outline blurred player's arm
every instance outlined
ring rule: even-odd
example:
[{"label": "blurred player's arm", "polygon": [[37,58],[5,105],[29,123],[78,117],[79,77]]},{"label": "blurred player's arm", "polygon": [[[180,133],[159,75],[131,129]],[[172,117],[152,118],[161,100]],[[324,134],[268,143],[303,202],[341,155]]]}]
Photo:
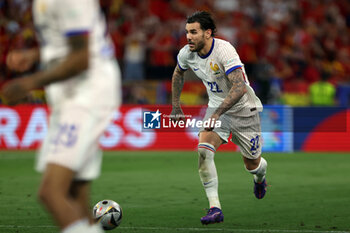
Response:
[{"label": "blurred player's arm", "polygon": [[89,61],[89,57],[88,34],[82,35],[77,35],[69,37],[68,41],[69,45],[70,51],[63,61],[56,66],[46,70],[40,71],[22,78],[15,79],[5,84],[2,90],[2,93],[9,104],[15,104],[26,96],[29,91],[35,89],[40,88],[54,82],[62,81],[73,77],[78,74],[84,71],[88,68]]},{"label": "blurred player's arm", "polygon": [[46,71],[36,73],[35,78],[34,76],[35,82],[35,87],[39,88],[51,83],[68,79],[84,71],[88,68],[89,62],[89,58],[88,33],[83,35],[78,35],[69,37],[68,41],[70,50],[70,52],[62,62],[56,66],[51,69],[45,70]]},{"label": "blurred player's arm", "polygon": [[[238,68],[228,74],[228,78],[229,80],[232,84],[232,86],[228,94],[225,98],[221,104],[215,111],[211,117],[215,122],[221,115],[227,111],[240,100],[241,97],[247,92],[246,85],[244,79],[242,70]],[[206,130],[211,130],[214,128],[209,128]]]},{"label": "blurred player's arm", "polygon": [[180,100],[180,96],[183,88],[184,82],[184,75],[185,71],[181,70],[177,64],[173,73],[172,80],[172,110],[171,115],[173,120],[178,120],[183,118],[183,112],[181,108]]},{"label": "blurred player's arm", "polygon": [[28,70],[33,67],[34,64],[39,61],[40,57],[40,53],[38,48],[29,48],[31,49],[19,50],[14,50],[9,53],[6,59],[6,64],[9,69],[18,72],[23,72]]}]

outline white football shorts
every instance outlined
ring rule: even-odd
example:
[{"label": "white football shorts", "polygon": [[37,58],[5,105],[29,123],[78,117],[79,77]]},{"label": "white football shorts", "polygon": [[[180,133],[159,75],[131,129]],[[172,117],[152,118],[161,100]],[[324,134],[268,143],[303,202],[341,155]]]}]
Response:
[{"label": "white football shorts", "polygon": [[49,129],[37,156],[36,170],[40,172],[44,171],[48,163],[58,164],[76,172],[75,180],[91,180],[99,177],[102,160],[102,152],[99,148],[99,139],[110,122],[115,108],[102,107],[88,108],[71,104],[66,105],[62,108],[51,113],[49,123]]},{"label": "white football shorts", "polygon": [[[237,145],[240,149],[242,155],[249,159],[254,159],[258,158],[261,154],[262,145],[261,138],[261,130],[260,117],[258,113],[254,115],[247,117],[242,117],[234,116],[230,114],[223,114],[219,119],[221,122],[221,127],[216,128],[215,127],[213,131],[217,133],[222,140],[227,144],[229,137],[231,133],[232,135],[231,141]],[[204,120],[208,119],[213,113],[215,109],[208,108],[205,115]],[[202,127],[199,132],[206,131]]]}]

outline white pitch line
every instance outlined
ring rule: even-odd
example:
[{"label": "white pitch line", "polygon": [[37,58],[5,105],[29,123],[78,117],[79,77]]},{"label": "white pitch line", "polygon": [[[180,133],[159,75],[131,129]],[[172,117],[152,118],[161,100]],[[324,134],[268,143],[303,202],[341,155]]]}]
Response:
[{"label": "white pitch line", "polygon": [[[215,232],[223,232],[227,231],[236,232],[271,232],[292,233],[350,233],[349,231],[336,231],[332,230],[330,231],[306,230],[302,230],[274,229],[247,229],[225,228],[185,228],[157,227],[126,227],[120,226],[119,229],[124,229],[145,230],[156,230],[163,231],[172,230],[190,232],[188,231],[195,232],[210,232],[208,231]],[[56,228],[56,226],[45,225],[37,226],[31,226],[9,225],[0,225],[0,228]]]},{"label": "white pitch line", "polygon": [[46,225],[31,226],[27,225],[29,226],[13,225],[0,225],[0,228],[57,228],[57,226],[54,226]]},{"label": "white pitch line", "polygon": [[223,232],[227,231],[236,232],[268,232],[299,233],[350,233],[350,232],[346,231],[325,231],[305,230],[301,230],[271,229],[246,229],[226,228],[180,228],[160,227],[124,227],[120,226],[119,228],[124,229],[146,230],[161,230],[165,231],[168,230],[185,231],[189,231],[200,232],[209,231],[214,232],[212,231],[218,232],[222,231]]}]

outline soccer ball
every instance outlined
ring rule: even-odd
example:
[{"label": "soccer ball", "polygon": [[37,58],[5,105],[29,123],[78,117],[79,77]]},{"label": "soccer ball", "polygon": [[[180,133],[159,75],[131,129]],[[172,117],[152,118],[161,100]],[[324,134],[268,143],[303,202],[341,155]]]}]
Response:
[{"label": "soccer ball", "polygon": [[115,228],[120,225],[122,218],[122,210],[119,204],[116,202],[112,200],[104,200],[100,201],[94,206],[93,211],[93,216],[95,220],[101,224],[104,230],[111,230]]}]

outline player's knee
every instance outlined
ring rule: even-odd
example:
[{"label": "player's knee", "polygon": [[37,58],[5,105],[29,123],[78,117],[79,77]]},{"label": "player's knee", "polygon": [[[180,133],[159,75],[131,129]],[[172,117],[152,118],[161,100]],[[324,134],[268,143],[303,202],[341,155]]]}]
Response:
[{"label": "player's knee", "polygon": [[261,159],[257,158],[259,159],[250,159],[243,157],[244,161],[245,168],[248,170],[253,170],[259,167],[259,165],[261,161]]},{"label": "player's knee", "polygon": [[38,191],[38,197],[39,201],[46,205],[50,204],[52,202],[56,201],[60,195],[63,196],[64,194],[57,188],[50,184],[50,182],[45,182],[43,183],[42,183]]},{"label": "player's knee", "polygon": [[250,170],[248,171],[253,170],[254,170],[258,168],[259,167],[259,163],[245,163],[245,166],[246,170]]},{"label": "player's knee", "polygon": [[246,169],[248,171],[253,174],[260,174],[266,173],[267,164],[266,160],[262,157],[261,157],[260,161],[255,163],[245,163]]},{"label": "player's knee", "polygon": [[201,143],[199,144],[198,145],[198,153],[200,157],[200,159],[205,160],[209,159],[213,159],[214,157],[215,151],[215,147],[212,145],[208,143]]},{"label": "player's knee", "polygon": [[207,177],[209,174],[209,167],[213,166],[214,161],[215,149],[211,144],[207,143],[200,143],[198,146],[198,152],[199,158],[198,163],[199,161],[198,167],[201,177]]},{"label": "player's knee", "polygon": [[43,185],[39,188],[37,195],[38,198],[41,203],[46,204],[50,202],[51,194],[51,192],[48,187],[47,187]]}]

